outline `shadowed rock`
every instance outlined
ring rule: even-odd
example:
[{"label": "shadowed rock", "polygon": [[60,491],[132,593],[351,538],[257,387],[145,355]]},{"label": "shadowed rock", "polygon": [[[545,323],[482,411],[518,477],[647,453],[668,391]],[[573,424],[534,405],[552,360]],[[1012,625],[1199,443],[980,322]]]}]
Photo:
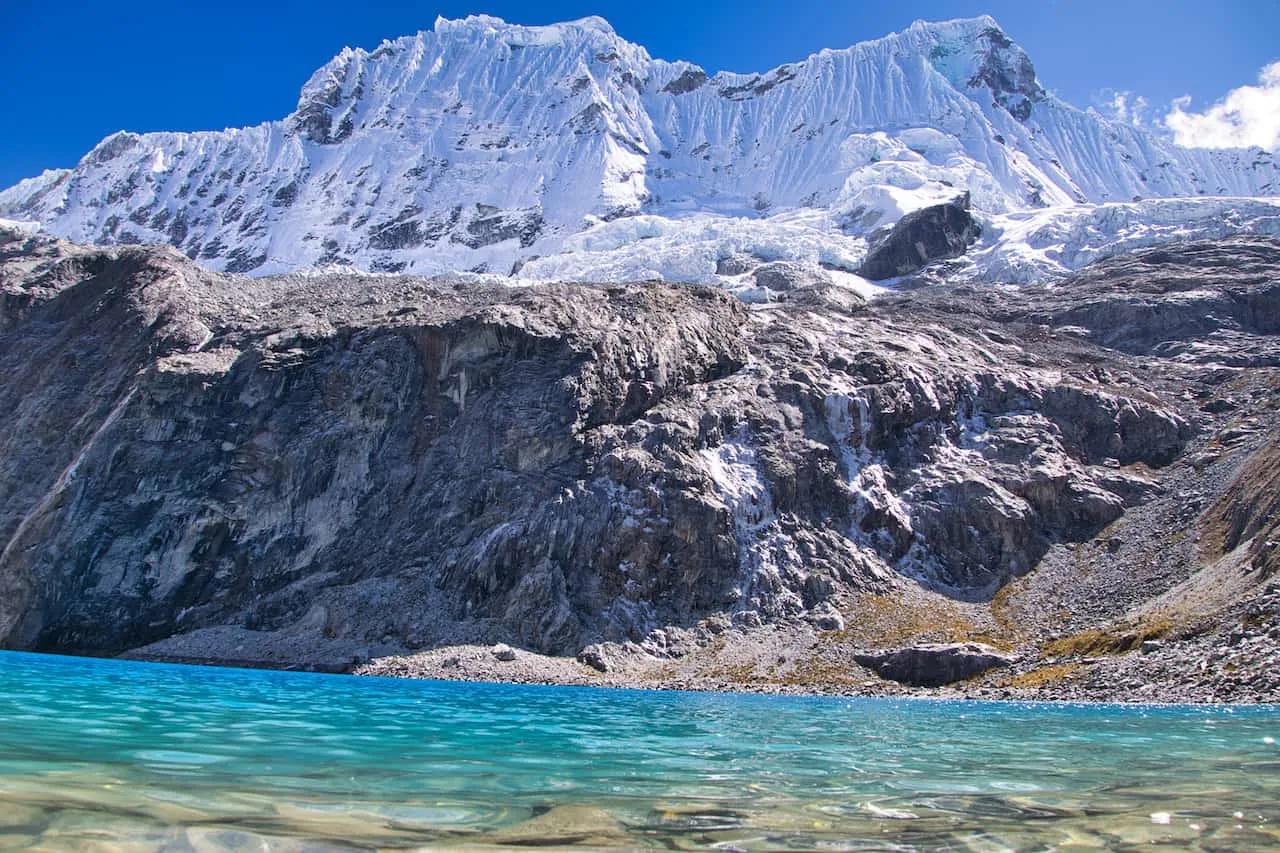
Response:
[{"label": "shadowed rock", "polygon": [[1013,656],[1003,653],[993,647],[979,643],[950,643],[946,644],[924,644],[900,649],[858,653],[854,656],[857,662],[874,670],[883,678],[914,686],[935,687],[966,679],[998,667],[1009,666],[1017,659]]},{"label": "shadowed rock", "polygon": [[1273,432],[1263,447],[1250,456],[1226,491],[1205,513],[1202,522],[1207,549],[1212,557],[1220,556],[1246,545],[1250,569],[1258,573],[1261,578],[1268,578],[1280,571],[1280,442],[1280,434]]},{"label": "shadowed rock", "polygon": [[872,247],[857,274],[871,280],[881,280],[909,274],[918,270],[934,260],[954,258],[964,254],[980,235],[981,229],[969,212],[970,198],[967,192],[953,201],[915,211],[904,216]]}]

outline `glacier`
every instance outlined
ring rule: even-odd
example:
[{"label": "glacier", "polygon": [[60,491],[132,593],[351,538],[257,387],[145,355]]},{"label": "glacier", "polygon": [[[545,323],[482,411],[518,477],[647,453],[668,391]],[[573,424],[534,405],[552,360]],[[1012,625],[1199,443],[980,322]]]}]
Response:
[{"label": "glacier", "polygon": [[984,236],[963,259],[949,263],[950,275],[1015,282],[1049,279],[1107,254],[1178,238],[1280,231],[1280,161],[1262,149],[1193,150],[1061,100],[1038,81],[1030,57],[989,17],[912,25],[902,32],[756,74],[708,73],[694,64],[654,59],[598,17],[534,28],[476,15],[462,20],[437,19],[433,29],[386,42],[373,51],[346,48],[305,82],[293,115],[254,127],[207,132],[115,133],[91,150],[74,169],[49,171],[0,192],[0,218],[38,224],[44,232],[87,244],[170,243],[209,269],[255,275],[338,267],[392,273],[471,272],[518,280],[668,280],[719,284],[749,298],[768,297],[736,258],[796,263],[867,295],[876,289],[855,274],[871,240],[906,213],[968,193]]}]

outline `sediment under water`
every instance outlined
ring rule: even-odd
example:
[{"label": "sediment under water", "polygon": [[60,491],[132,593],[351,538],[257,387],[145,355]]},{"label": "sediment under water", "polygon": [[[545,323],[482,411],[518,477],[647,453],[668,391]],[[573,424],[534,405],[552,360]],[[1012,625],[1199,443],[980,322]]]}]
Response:
[{"label": "sediment under water", "polygon": [[1072,705],[749,696],[415,681],[221,669],[0,652],[0,848],[169,850],[541,846],[689,849],[967,850],[1122,849],[1169,841],[1193,849],[1276,849],[1280,840],[1280,708]]}]

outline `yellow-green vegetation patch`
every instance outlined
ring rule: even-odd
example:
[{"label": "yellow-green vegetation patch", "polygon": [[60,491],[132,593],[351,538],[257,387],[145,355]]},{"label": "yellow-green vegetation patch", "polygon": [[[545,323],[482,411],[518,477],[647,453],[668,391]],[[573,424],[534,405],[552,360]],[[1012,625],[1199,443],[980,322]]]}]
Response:
[{"label": "yellow-green vegetation patch", "polygon": [[1139,648],[1144,641],[1164,638],[1175,628],[1175,622],[1171,616],[1160,614],[1147,617],[1135,625],[1122,625],[1090,630],[1076,634],[1047,641],[1041,648],[1041,658],[1080,657],[1122,654]]},{"label": "yellow-green vegetation patch", "polygon": [[986,642],[1005,651],[1011,651],[1017,642],[1025,637],[1025,632],[1019,627],[1016,617],[1017,607],[1014,603],[1015,596],[1027,586],[1025,580],[1019,579],[1007,584],[997,591],[990,604],[990,611],[997,627],[996,638]]},{"label": "yellow-green vegetation patch", "polygon": [[1275,545],[1280,536],[1280,432],[1272,431],[1268,441],[1245,462],[1234,480],[1223,494],[1203,515],[1201,521],[1203,550],[1206,557],[1212,559],[1226,554],[1248,542],[1251,567],[1265,577],[1280,572],[1280,548]]},{"label": "yellow-green vegetation patch", "polygon": [[843,612],[847,627],[843,630],[820,632],[819,637],[825,643],[886,648],[920,642],[980,642],[1005,650],[1011,650],[1016,643],[1011,624],[994,615],[995,625],[990,628],[976,625],[960,604],[943,599],[913,602],[886,595],[870,594],[861,597]]},{"label": "yellow-green vegetation patch", "polygon": [[704,670],[702,674],[707,677],[727,683],[743,684],[752,683],[762,680],[756,674],[756,666],[754,662],[740,664],[716,666]]},{"label": "yellow-green vegetation patch", "polygon": [[1079,662],[1068,662],[1043,666],[1028,672],[1018,674],[995,683],[999,687],[1026,688],[1031,689],[1050,686],[1057,686],[1075,680],[1086,666]]},{"label": "yellow-green vegetation patch", "polygon": [[855,677],[847,665],[823,660],[815,657],[797,661],[789,671],[779,672],[776,667],[771,667],[768,680],[779,685],[802,686],[816,684],[848,686],[861,683],[866,677]]}]

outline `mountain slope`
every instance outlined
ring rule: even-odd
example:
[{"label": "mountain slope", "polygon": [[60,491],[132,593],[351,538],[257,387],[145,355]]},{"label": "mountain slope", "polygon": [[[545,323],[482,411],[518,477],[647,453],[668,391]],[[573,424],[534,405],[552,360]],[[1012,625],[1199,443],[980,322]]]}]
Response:
[{"label": "mountain slope", "polygon": [[[207,272],[167,247],[87,248],[0,228],[0,647],[327,667],[423,648],[498,641],[618,667],[632,685],[673,678],[655,671],[685,657],[705,684],[865,688],[858,648],[986,637],[1018,650],[1027,669],[1071,653],[1097,664],[1095,640],[1135,649],[1138,629],[1170,640],[1158,676],[1142,669],[1118,681],[1099,665],[1096,696],[1131,696],[1136,684],[1221,682],[1212,696],[1276,698],[1275,516],[1273,435],[1280,382],[1280,241],[1245,237],[1116,257],[1056,285],[1003,291],[1001,300],[968,286],[923,287],[852,306],[838,289],[810,286],[775,304],[749,306],[714,289],[660,284],[502,287],[400,276],[294,275],[253,279]],[[1209,674],[1186,656],[1243,624],[1252,633],[1235,668]]]},{"label": "mountain slope", "polygon": [[[1137,197],[1262,196],[1280,191],[1280,165],[1266,152],[1188,150],[1075,108],[1043,89],[1027,56],[987,17],[933,24],[918,22],[903,32],[754,75],[706,74],[694,65],[655,60],[596,18],[544,27],[521,27],[485,16],[436,23],[435,30],[386,42],[374,52],[346,49],[313,75],[302,90],[296,111],[284,120],[246,129],[196,133],[115,134],[102,142],[72,170],[51,171],[0,193],[0,217],[39,221],[51,234],[92,243],[169,242],[211,269],[260,274],[343,263],[372,271],[516,273],[530,259],[552,256],[525,276],[566,276],[564,257],[607,243],[615,253],[698,213],[719,229],[764,228],[759,256],[794,254],[796,241],[821,241],[827,265],[852,269],[865,249],[865,236],[911,210],[968,191],[980,216],[996,216],[1045,207],[1132,201]],[[653,269],[602,258],[605,273],[716,281],[715,262],[728,251],[722,238],[693,251],[673,246]],[[622,229],[610,221],[643,215]]]}]

